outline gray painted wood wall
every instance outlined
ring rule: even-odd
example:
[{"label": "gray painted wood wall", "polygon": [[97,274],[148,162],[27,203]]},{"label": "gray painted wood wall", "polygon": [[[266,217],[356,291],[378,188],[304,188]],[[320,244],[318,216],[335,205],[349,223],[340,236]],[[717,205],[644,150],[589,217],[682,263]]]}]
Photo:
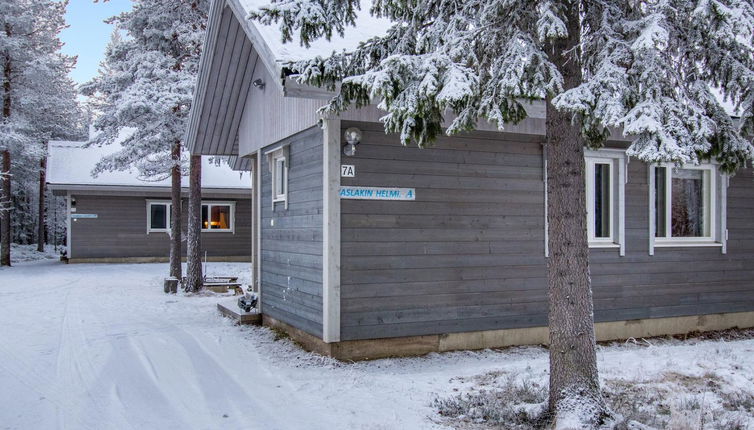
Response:
[{"label": "gray painted wood wall", "polygon": [[[71,222],[72,258],[115,258],[138,257],[167,257],[169,253],[169,238],[167,233],[155,232],[147,234],[147,198],[134,196],[109,196],[75,195],[77,213],[91,213],[99,215],[97,219],[80,219]],[[251,199],[230,199],[224,198],[213,200],[236,201],[235,233],[218,232],[202,233],[202,249],[207,251],[210,257],[249,257],[251,252]],[[184,210],[182,219],[184,227],[187,220],[187,214]],[[185,257],[186,250],[184,245],[182,253]],[[161,198],[149,197],[155,200],[162,200]],[[184,208],[187,204],[184,198]],[[165,196],[166,202],[170,198]]]},{"label": "gray painted wood wall", "polygon": [[261,182],[261,289],[264,313],[270,316],[316,336],[322,336],[322,238],[323,182],[322,131],[315,127],[280,143],[289,143],[288,207],[282,202],[275,203],[273,208],[271,192],[271,175],[266,156],[262,155]]},{"label": "gray painted wood wall", "polygon": [[[416,202],[342,200],[341,301],[341,338],[345,340],[540,326],[547,325],[547,289],[544,252],[544,195],[540,139],[534,136],[477,132],[453,139],[443,138],[431,150],[400,146],[396,136],[386,136],[378,123],[343,123],[343,128],[356,125],[365,133],[355,157],[342,157],[342,163],[356,165],[356,178],[342,178],[342,185],[416,187]],[[720,248],[656,248],[654,256],[648,256],[648,208],[647,165],[631,159],[626,188],[626,257],[620,257],[617,249],[596,249],[590,250],[596,321],[611,321],[754,310],[754,223],[750,214],[754,206],[754,179],[749,169],[733,177],[728,194],[728,255],[721,254]]]}]

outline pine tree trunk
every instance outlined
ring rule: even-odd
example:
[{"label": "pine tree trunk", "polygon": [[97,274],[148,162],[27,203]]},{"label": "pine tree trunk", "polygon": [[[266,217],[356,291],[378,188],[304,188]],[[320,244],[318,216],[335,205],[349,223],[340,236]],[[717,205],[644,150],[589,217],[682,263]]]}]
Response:
[{"label": "pine tree trunk", "polygon": [[46,187],[46,170],[47,158],[46,154],[47,146],[46,141],[43,148],[45,152],[40,161],[39,189],[38,208],[38,219],[37,234],[38,244],[37,249],[40,253],[44,251],[45,237],[45,225]]},{"label": "pine tree trunk", "polygon": [[0,266],[11,266],[11,254],[10,250],[11,242],[11,211],[12,207],[11,184],[11,158],[9,150],[6,149],[2,151],[2,168],[0,171],[0,176],[2,176],[2,193],[0,199]]},{"label": "pine tree trunk", "polygon": [[181,177],[181,169],[180,160],[181,146],[180,142],[175,142],[172,149],[172,159],[174,164],[171,170],[171,218],[170,251],[170,277],[180,280],[182,275],[181,260]]},{"label": "pine tree trunk", "polygon": [[[549,406],[557,426],[574,422],[578,429],[594,427],[606,417],[608,412],[601,394],[596,361],[596,351],[586,218],[584,141],[578,123],[572,123],[570,114],[557,112],[548,97],[546,109],[546,136],[548,192],[549,254],[547,269],[549,288],[550,384]],[[553,42],[550,48],[551,58],[563,75],[565,90],[581,84],[582,77],[577,56],[580,36],[578,2],[572,2],[568,8],[569,38]]]},{"label": "pine tree trunk", "polygon": [[201,248],[201,155],[191,155],[190,164],[190,190],[188,206],[187,251],[187,282],[185,288],[187,292],[198,292],[203,286]]},{"label": "pine tree trunk", "polygon": [[[0,266],[11,266],[10,256],[11,233],[11,216],[10,212],[12,208],[11,181],[11,156],[8,148],[3,148],[1,152],[2,156],[2,168],[0,171],[0,180],[2,180],[2,193],[0,193]],[[7,53],[4,58],[3,75],[3,104],[2,119],[5,120],[9,119],[11,115],[11,78],[12,70],[11,61]],[[7,36],[11,36],[10,26],[6,23],[5,30]]]}]

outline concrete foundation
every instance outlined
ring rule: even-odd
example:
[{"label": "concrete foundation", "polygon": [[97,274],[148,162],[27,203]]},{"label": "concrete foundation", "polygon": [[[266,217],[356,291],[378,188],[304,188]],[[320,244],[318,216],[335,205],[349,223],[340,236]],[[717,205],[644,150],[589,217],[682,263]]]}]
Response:
[{"label": "concrete foundation", "polygon": [[[527,345],[547,345],[549,341],[548,327],[523,328],[392,338],[346,341],[326,343],[317,337],[268,316],[264,315],[261,320],[263,325],[285,331],[292,339],[301,345],[304,349],[345,361],[351,361],[422,355],[432,352],[442,352],[460,350],[472,350]],[[754,327],[754,312],[742,312],[692,316],[595,323],[597,341],[604,341],[670,335],[679,335],[697,332]]]}]

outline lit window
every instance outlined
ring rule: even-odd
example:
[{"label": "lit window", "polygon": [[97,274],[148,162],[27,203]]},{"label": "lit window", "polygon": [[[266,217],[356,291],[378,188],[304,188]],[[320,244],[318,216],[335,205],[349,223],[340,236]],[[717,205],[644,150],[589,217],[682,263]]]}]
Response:
[{"label": "lit window", "polygon": [[231,202],[215,202],[211,203],[203,203],[202,206],[201,218],[203,231],[233,231],[234,204]]},{"label": "lit window", "polygon": [[152,201],[148,201],[147,208],[147,232],[167,232],[170,227],[170,210],[171,204],[168,202]]},{"label": "lit window", "polygon": [[602,150],[598,151],[587,151],[586,164],[586,186],[587,228],[588,238],[590,247],[621,247],[621,256],[624,250],[622,246],[623,229],[622,222],[625,177],[624,152],[616,150]]},{"label": "lit window", "polygon": [[698,240],[715,241],[715,212],[713,206],[715,191],[715,168],[710,165],[679,168],[667,167],[655,167],[655,237],[659,240]]}]

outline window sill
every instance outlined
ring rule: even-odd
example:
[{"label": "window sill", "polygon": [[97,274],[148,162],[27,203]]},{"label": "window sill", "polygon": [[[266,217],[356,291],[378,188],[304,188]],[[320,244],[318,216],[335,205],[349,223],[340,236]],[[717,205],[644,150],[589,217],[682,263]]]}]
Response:
[{"label": "window sill", "polygon": [[589,248],[614,249],[620,248],[620,244],[618,244],[610,242],[590,242],[588,246]]},{"label": "window sill", "polygon": [[669,247],[722,247],[722,243],[709,241],[659,241],[655,240],[654,248]]},{"label": "window sill", "polygon": [[234,230],[230,229],[222,229],[206,230],[202,229],[201,232],[202,233],[234,233]]}]

